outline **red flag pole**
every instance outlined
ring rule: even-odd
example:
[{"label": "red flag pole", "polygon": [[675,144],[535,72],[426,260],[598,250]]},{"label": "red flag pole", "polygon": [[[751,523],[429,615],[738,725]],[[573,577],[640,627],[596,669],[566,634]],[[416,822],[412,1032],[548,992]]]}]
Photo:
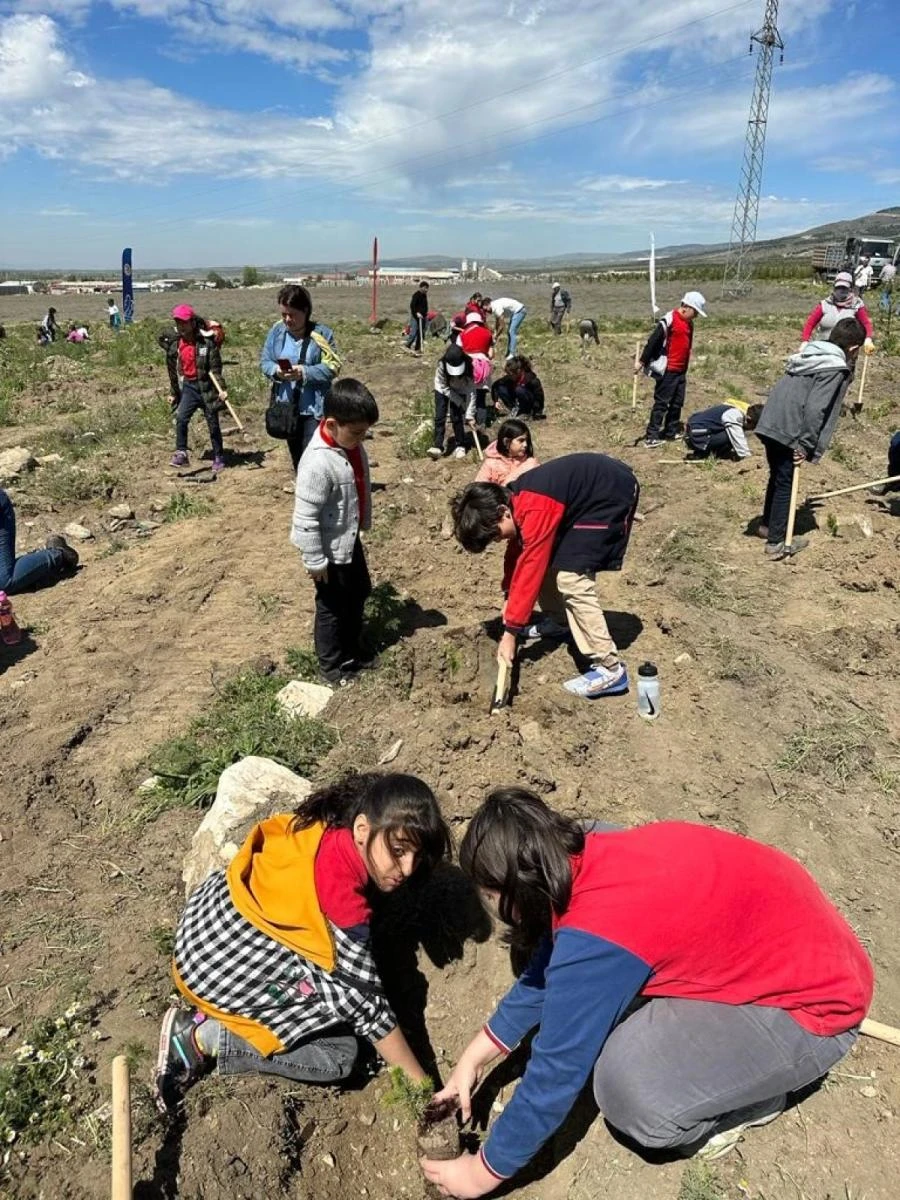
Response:
[{"label": "red flag pole", "polygon": [[378,320],[377,311],[377,283],[378,261],[378,240],[376,235],[373,242],[372,294],[370,325],[375,326]]}]

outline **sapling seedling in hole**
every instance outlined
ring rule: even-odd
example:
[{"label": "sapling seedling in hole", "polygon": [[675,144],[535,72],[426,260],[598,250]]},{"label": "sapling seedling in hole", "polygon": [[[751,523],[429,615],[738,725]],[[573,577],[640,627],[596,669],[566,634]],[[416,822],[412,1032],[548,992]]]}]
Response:
[{"label": "sapling seedling in hole", "polygon": [[418,1082],[411,1079],[401,1067],[395,1066],[388,1069],[390,1085],[383,1102],[388,1107],[400,1110],[402,1118],[415,1125],[419,1153],[425,1157],[436,1160],[445,1160],[456,1158],[460,1152],[459,1129],[456,1119],[457,1104],[452,1100],[437,1103],[433,1101],[434,1083],[429,1079]]}]

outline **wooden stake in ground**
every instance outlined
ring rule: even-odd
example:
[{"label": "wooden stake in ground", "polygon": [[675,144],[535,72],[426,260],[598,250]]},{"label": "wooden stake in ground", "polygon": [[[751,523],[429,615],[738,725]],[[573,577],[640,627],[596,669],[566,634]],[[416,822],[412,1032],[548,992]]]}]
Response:
[{"label": "wooden stake in ground", "polygon": [[112,1065],[112,1157],[111,1200],[132,1200],[131,1118],[129,1063],[123,1054],[114,1058]]},{"label": "wooden stake in ground", "polygon": [[244,428],[235,411],[227,398],[225,390],[221,384],[211,372],[210,377],[220,398],[225,405],[236,425],[239,432],[244,433]]},{"label": "wooden stake in ground", "polygon": [[874,480],[823,493],[808,497],[808,502],[817,501],[851,493],[871,487],[879,485],[900,482],[900,475],[896,476]]},{"label": "wooden stake in ground", "polygon": [[490,716],[509,705],[509,698],[512,667],[504,658],[498,658],[498,667],[495,687],[489,711]]},{"label": "wooden stake in ground", "polygon": [[865,385],[869,358],[869,354],[864,354],[863,359],[863,364],[858,395],[853,407],[855,412],[859,412],[862,410]]},{"label": "wooden stake in ground", "polygon": [[632,412],[636,409],[637,398],[638,376],[637,368],[639,363],[640,347],[640,342],[638,341],[635,348],[634,365],[635,369],[633,377],[632,402]]},{"label": "wooden stake in ground", "polygon": [[474,443],[479,460],[480,461],[484,461],[484,453],[481,446],[477,428],[473,423],[471,429]]},{"label": "wooden stake in ground", "polygon": [[862,1021],[860,1028],[860,1032],[865,1035],[900,1047],[900,1029],[867,1018]]},{"label": "wooden stake in ground", "polygon": [[788,519],[784,543],[785,554],[789,555],[792,551],[792,543],[795,521],[798,496],[800,473],[800,462],[794,462]]}]

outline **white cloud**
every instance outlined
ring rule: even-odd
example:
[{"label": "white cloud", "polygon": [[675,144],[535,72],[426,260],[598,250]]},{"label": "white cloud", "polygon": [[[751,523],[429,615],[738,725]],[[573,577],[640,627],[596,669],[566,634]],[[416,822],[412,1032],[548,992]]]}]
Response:
[{"label": "white cloud", "polygon": [[648,190],[655,190],[671,186],[674,181],[663,179],[657,179],[619,175],[605,175],[581,181],[577,186],[583,191],[607,193],[605,192],[620,193]]},{"label": "white cloud", "polygon": [[55,207],[41,209],[38,214],[40,217],[62,218],[83,217],[89,214],[72,207],[63,205]]}]

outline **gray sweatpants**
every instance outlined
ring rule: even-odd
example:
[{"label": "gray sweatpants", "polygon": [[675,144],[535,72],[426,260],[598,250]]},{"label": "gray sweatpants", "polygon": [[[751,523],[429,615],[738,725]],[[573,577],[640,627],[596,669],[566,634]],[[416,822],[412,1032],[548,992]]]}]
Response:
[{"label": "gray sweatpants", "polygon": [[658,998],[649,1001],[613,1029],[594,1067],[593,1090],[600,1112],[614,1128],[645,1147],[658,1150],[680,1149],[689,1154],[718,1132],[734,1126],[726,1117],[736,1110],[794,1091],[814,1082],[845,1056],[856,1040],[858,1029],[825,1038],[807,1032],[784,1010],[756,1005],[737,1006],[693,1000]]}]

